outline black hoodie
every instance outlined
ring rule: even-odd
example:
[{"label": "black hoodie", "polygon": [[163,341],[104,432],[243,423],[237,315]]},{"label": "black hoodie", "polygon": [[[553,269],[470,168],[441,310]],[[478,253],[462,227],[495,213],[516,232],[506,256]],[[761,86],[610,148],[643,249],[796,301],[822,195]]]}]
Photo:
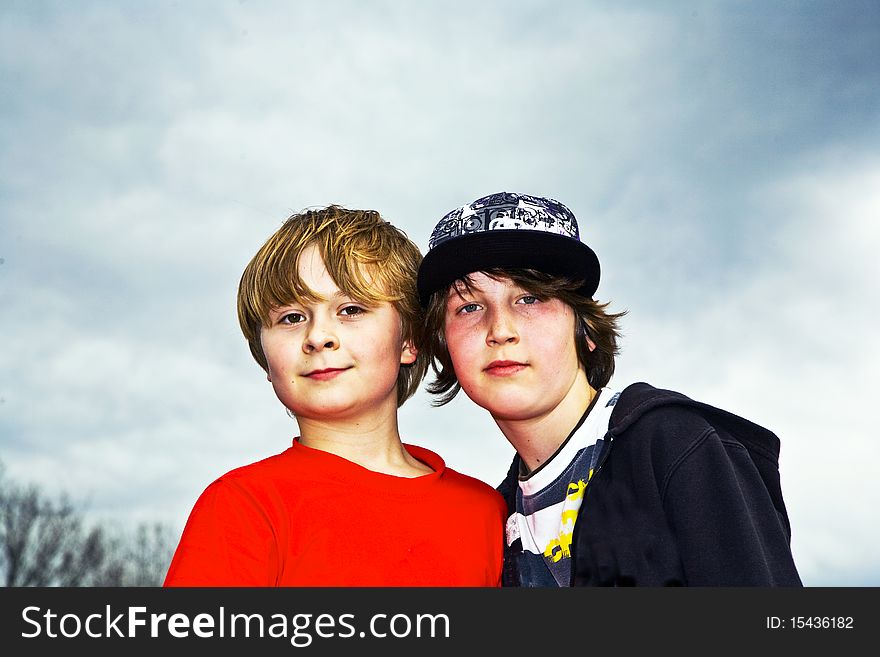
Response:
[{"label": "black hoodie", "polygon": [[[585,492],[572,537],[572,586],[802,586],[790,549],[791,530],[781,490],[778,466],[779,440],[772,432],[731,413],[695,401],[678,393],[637,382],[623,390],[611,415],[602,456]],[[519,538],[505,550],[503,586],[519,586],[517,559],[522,550]],[[498,488],[508,503],[509,514],[514,512],[520,462],[517,455],[504,482]]]}]

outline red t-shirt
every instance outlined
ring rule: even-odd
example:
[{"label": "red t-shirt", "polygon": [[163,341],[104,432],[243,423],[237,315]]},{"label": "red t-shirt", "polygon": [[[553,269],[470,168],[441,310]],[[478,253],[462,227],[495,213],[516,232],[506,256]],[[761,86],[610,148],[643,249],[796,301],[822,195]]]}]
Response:
[{"label": "red t-shirt", "polygon": [[448,468],[441,457],[425,448],[404,445],[411,455],[431,467],[435,472],[411,479],[374,472],[338,456],[304,446],[295,439],[293,446],[280,454],[231,471],[208,486],[193,507],[163,585],[167,586],[500,586],[506,507],[500,495],[487,484]]}]

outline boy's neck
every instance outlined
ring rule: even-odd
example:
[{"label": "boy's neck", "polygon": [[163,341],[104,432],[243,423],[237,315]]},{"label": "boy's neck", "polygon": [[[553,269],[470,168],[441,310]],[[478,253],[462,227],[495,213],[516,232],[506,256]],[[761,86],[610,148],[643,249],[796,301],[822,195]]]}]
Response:
[{"label": "boy's neck", "polygon": [[300,433],[299,442],[308,447],[337,455],[372,471],[402,477],[417,477],[434,472],[430,467],[411,456],[403,445],[399,435],[396,408],[391,412],[368,417],[363,416],[347,419],[334,419],[297,417]]},{"label": "boy's neck", "polygon": [[553,456],[580,420],[594,398],[598,393],[587,381],[585,373],[581,369],[581,374],[577,376],[574,383],[561,401],[549,412],[541,416],[520,420],[496,420],[496,423],[514,448],[530,472],[537,469]]}]

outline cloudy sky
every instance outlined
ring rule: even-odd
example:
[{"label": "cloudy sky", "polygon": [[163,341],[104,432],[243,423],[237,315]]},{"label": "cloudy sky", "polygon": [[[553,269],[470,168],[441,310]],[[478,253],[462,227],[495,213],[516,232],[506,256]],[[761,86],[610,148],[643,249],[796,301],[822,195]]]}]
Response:
[{"label": "cloudy sky", "polygon": [[[880,586],[880,488],[876,474],[880,445],[870,409],[877,391],[880,266],[880,8],[876,2],[653,2],[263,2],[3,2],[0,9],[0,454],[9,476],[73,494],[97,517],[121,521],[162,521],[180,530],[197,495],[223,471],[286,449],[295,431],[236,327],[235,292],[242,269],[263,241],[293,212],[330,203],[378,210],[425,249],[433,224],[451,208],[499,190],[557,197],[578,215],[582,237],[599,254],[604,274],[596,297],[628,312],[614,389],[641,379],[723,407],[772,428],[781,438],[781,477],[792,524],[794,556],[806,585]],[[463,397],[439,410],[421,393],[400,410],[403,439],[437,450],[453,468],[497,485],[514,453],[487,415]]]}]

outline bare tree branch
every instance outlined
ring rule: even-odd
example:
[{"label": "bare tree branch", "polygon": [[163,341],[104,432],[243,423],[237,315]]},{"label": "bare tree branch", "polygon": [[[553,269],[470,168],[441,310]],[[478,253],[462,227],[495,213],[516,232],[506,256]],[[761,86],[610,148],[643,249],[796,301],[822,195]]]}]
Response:
[{"label": "bare tree branch", "polygon": [[51,499],[35,486],[22,487],[5,478],[4,468],[0,462],[0,581],[6,586],[160,586],[171,558],[174,543],[171,530],[160,523],[138,525],[133,534],[118,529],[112,533],[99,525],[86,530],[83,525],[82,514],[63,493],[57,500]]}]

